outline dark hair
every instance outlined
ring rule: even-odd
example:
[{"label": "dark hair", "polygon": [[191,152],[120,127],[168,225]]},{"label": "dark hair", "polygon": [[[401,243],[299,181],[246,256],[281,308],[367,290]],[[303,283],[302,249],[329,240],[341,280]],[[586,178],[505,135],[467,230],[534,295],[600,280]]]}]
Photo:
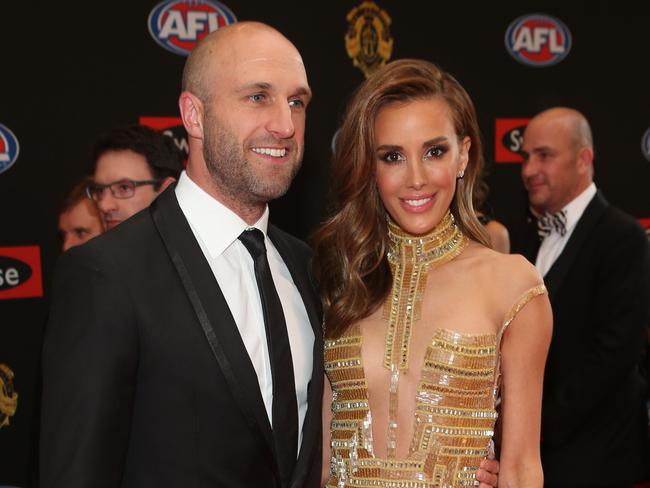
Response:
[{"label": "dark hair", "polygon": [[458,140],[469,137],[471,141],[468,162],[463,179],[458,180],[456,191],[451,204],[451,211],[460,229],[471,238],[487,245],[489,238],[477,218],[473,207],[472,196],[475,184],[483,168],[482,148],[475,110],[470,97],[456,79],[433,64],[423,60],[404,59],[389,63],[371,76],[358,88],[348,106],[336,145],[332,168],[332,186],[333,202],[332,215],[313,236],[315,255],[315,272],[320,284],[325,312],[325,332],[327,337],[338,337],[352,324],[368,316],[384,301],[390,290],[392,279],[386,256],[388,245],[385,210],[376,187],[374,155],[374,127],[376,115],[381,108],[391,103],[436,98],[444,100],[449,107]]},{"label": "dark hair", "polygon": [[110,151],[129,150],[141,155],[145,158],[151,171],[153,178],[162,182],[166,177],[178,178],[183,168],[183,155],[176,145],[173,139],[147,126],[135,124],[110,130],[102,134],[95,142],[91,150],[91,156],[94,166],[103,154]]},{"label": "dark hair", "polygon": [[66,195],[62,203],[59,208],[59,214],[66,212],[74,207],[81,201],[88,200],[88,197],[86,191],[87,186],[94,180],[89,176],[85,176],[73,186],[71,190]]}]

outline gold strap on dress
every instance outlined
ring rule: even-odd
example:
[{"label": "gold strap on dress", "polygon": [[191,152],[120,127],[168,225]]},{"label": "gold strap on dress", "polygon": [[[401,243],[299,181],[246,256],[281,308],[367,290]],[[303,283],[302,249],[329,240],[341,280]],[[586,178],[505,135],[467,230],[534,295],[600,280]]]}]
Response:
[{"label": "gold strap on dress", "polygon": [[520,297],[511,308],[506,317],[502,325],[498,335],[500,337],[521,309],[533,298],[548,292],[544,284],[540,284],[531,288],[524,293]]},{"label": "gold strap on dress", "polygon": [[547,290],[544,284],[538,284],[523,293],[511,308],[506,316],[498,333],[497,338],[498,352],[496,360],[494,387],[494,396],[496,400],[498,394],[501,372],[500,367],[501,355],[500,350],[502,337],[506,329],[525,305],[531,300],[536,297],[547,293]]}]

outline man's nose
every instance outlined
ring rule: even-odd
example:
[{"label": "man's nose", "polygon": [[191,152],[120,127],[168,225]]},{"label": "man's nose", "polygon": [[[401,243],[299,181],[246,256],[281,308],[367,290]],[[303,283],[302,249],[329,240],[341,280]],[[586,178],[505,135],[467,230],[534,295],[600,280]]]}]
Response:
[{"label": "man's nose", "polygon": [[116,210],[117,206],[117,201],[108,188],[104,188],[98,196],[97,203],[98,208],[103,212],[106,213]]},{"label": "man's nose", "polygon": [[280,102],[272,106],[269,118],[265,128],[276,137],[282,139],[286,139],[292,137],[295,132],[295,127],[292,115],[292,110],[288,103]]}]

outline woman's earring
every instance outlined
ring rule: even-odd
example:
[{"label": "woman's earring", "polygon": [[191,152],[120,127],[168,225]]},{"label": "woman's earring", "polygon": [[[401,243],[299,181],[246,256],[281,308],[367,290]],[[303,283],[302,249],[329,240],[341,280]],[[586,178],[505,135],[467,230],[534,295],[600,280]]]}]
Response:
[{"label": "woman's earring", "polygon": [[462,170],[458,173],[457,178],[458,179],[462,179],[464,176],[464,170]]}]

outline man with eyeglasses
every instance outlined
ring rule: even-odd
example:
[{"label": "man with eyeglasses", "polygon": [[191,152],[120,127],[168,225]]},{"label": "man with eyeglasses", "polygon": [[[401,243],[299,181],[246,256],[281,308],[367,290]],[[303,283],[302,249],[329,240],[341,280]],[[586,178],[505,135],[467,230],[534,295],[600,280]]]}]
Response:
[{"label": "man with eyeglasses", "polygon": [[96,202],[102,216],[106,230],[109,230],[128,218],[147,207],[166,187],[177,179],[183,167],[182,154],[171,138],[146,126],[132,125],[125,127],[117,128],[101,135],[94,145],[91,153],[94,164],[94,172],[93,181],[87,186],[87,196]]}]

